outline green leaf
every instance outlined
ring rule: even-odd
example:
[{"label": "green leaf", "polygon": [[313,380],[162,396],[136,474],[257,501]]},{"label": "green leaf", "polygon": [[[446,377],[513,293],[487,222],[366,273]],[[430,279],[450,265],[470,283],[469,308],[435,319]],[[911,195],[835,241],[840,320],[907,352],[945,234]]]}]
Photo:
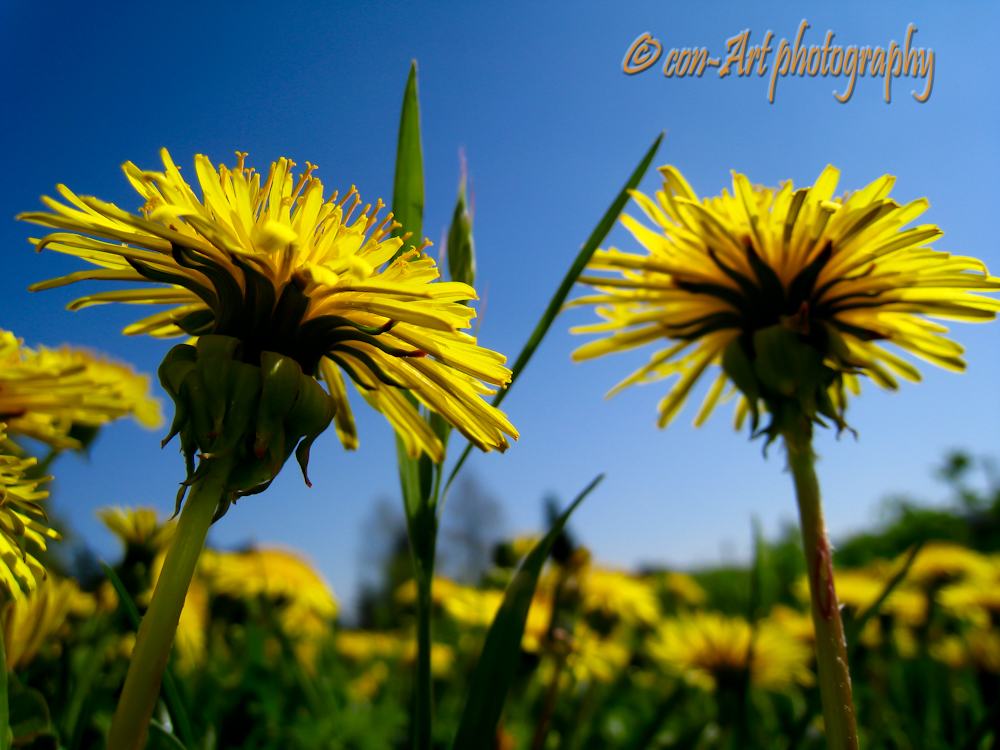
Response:
[{"label": "green leaf", "polygon": [[[422,241],[422,223],[424,204],[424,186],[417,87],[417,65],[413,60],[404,94],[400,120],[392,204],[394,219],[402,225],[392,232],[392,237],[401,237],[408,232],[412,234],[408,241],[418,246]],[[393,260],[406,250],[406,244],[394,255]]]},{"label": "green leaf", "polygon": [[562,531],[570,515],[603,478],[603,474],[592,481],[555,522],[549,532],[529,553],[505,592],[504,599],[488,633],[469,688],[469,694],[452,750],[479,750],[494,746],[496,729],[508,691],[515,675],[523,632],[543,564],[548,556],[553,543]]},{"label": "green leaf", "polygon": [[[162,696],[174,726],[186,745],[190,747],[195,747],[193,731],[187,712],[181,699],[179,690],[169,664],[164,672],[161,687]],[[141,623],[141,617],[135,604],[118,576],[110,566],[102,562],[102,567],[115,589],[130,621],[137,631]]]},{"label": "green leaf", "polygon": [[[583,246],[560,284],[535,328],[516,360],[512,368],[511,382],[506,389],[501,389],[493,399],[492,405],[497,408],[506,396],[548,331],[577,280],[598,247],[605,239],[627,203],[630,191],[635,190],[652,161],[664,135],[662,131],[643,158]],[[464,463],[472,448],[469,443],[450,473],[443,492],[445,497],[458,472]]]}]

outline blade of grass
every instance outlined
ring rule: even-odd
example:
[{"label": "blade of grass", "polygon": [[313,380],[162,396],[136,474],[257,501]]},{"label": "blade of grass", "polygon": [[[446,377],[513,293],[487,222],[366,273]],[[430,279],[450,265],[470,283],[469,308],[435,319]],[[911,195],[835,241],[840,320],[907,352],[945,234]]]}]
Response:
[{"label": "blade of grass", "polygon": [[[179,735],[178,741],[187,747],[196,747],[192,727],[171,669],[168,665],[163,677],[162,686],[163,698],[170,716],[172,724]],[[129,619],[137,631],[142,619],[137,608],[120,579],[111,567],[102,561],[101,565],[116,591]]]},{"label": "blade of grass", "polygon": [[[664,135],[660,133],[585,243],[551,299],[545,311],[512,367],[511,381],[507,388],[499,390],[491,403],[497,408],[504,399],[548,331],[577,280],[598,247],[605,239],[627,203],[630,191],[636,189],[653,159]],[[442,504],[454,479],[470,453],[472,446],[468,444],[448,477],[442,495]]]},{"label": "blade of grass", "polygon": [[902,568],[890,579],[876,601],[862,612],[851,623],[846,634],[849,649],[848,654],[853,656],[858,644],[858,640],[866,624],[873,616],[877,615],[883,605],[895,589],[903,580],[908,573],[916,557],[925,542],[921,540],[912,547]]},{"label": "blade of grass", "polygon": [[452,750],[480,750],[494,745],[496,729],[508,691],[515,676],[524,628],[537,585],[541,570],[555,540],[560,534],[570,515],[583,500],[603,479],[603,473],[590,483],[555,522],[547,534],[526,557],[506,590],[502,604],[489,630],[469,688],[469,693]]}]

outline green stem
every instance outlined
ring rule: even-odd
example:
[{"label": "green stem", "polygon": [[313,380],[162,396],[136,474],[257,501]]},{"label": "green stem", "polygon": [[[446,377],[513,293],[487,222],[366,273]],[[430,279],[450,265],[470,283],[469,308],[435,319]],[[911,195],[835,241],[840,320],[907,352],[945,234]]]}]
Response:
[{"label": "green stem", "polygon": [[817,668],[828,750],[857,750],[858,744],[844,630],[834,583],[831,553],[822,513],[819,486],[814,466],[815,460],[811,444],[811,427],[804,416],[796,426],[783,432],[790,467],[796,488],[810,589],[816,640]]},{"label": "green stem", "polygon": [[224,483],[230,467],[219,461],[191,488],[166,557],[149,607],[140,625],[130,664],[108,738],[107,750],[142,750],[159,693],[161,680],[166,667],[184,601],[214,514],[225,492]]},{"label": "green stem", "polygon": [[433,570],[418,564],[417,569],[417,656],[416,671],[414,747],[418,750],[429,750],[432,746],[433,692],[433,681],[431,665],[432,637],[431,621],[433,602],[432,596]]}]

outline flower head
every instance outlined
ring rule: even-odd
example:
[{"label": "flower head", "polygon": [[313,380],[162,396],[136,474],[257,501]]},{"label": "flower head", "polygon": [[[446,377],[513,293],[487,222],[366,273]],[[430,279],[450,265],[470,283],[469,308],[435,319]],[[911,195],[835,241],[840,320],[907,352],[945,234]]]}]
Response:
[{"label": "flower head", "polygon": [[[0,588],[5,589],[15,601],[22,596],[22,585],[29,591],[36,589],[37,581],[45,578],[45,568],[25,549],[27,541],[44,552],[47,539],[59,539],[60,535],[48,526],[47,516],[38,501],[48,496],[48,492],[36,489],[39,484],[52,478],[27,479],[25,475],[36,463],[35,458],[23,459],[0,450],[0,559]],[[0,447],[6,439],[5,425],[0,422]]]},{"label": "flower head", "polygon": [[63,631],[68,617],[88,617],[96,611],[97,603],[93,595],[82,592],[75,580],[48,576],[36,589],[26,596],[7,602],[3,607],[0,619],[8,669],[17,671],[27,666],[38,654],[45,643]]},{"label": "flower head", "polygon": [[28,349],[11,332],[0,330],[0,421],[6,421],[9,435],[22,435],[42,441],[57,448],[80,448],[106,422],[131,414],[145,427],[158,427],[162,421],[159,402],[151,396],[149,378],[135,373],[129,366],[113,362],[83,349],[69,347]]},{"label": "flower head", "polygon": [[812,685],[813,677],[808,667],[813,654],[808,643],[793,637],[778,624],[767,619],[760,621],[755,631],[744,618],[731,618],[717,612],[699,611],[664,621],[650,646],[651,655],[670,669],[679,673],[687,680],[708,690],[739,684],[749,667],[751,682],[764,689],[780,691],[795,685]]},{"label": "flower head", "polygon": [[97,512],[97,516],[114,534],[120,538],[127,548],[134,546],[147,547],[154,552],[162,549],[172,536],[176,525],[172,523],[161,523],[155,509],[147,508],[106,507]]},{"label": "flower head", "polygon": [[[859,392],[858,375],[866,375],[884,388],[897,388],[896,375],[915,381],[921,377],[912,364],[879,345],[886,341],[939,366],[963,370],[962,347],[942,335],[947,329],[920,316],[969,321],[993,320],[1000,302],[974,293],[999,290],[1000,284],[979,260],[930,250],[926,245],[943,235],[934,224],[902,229],[929,207],[925,198],[901,206],[887,196],[895,180],[888,175],[845,197],[833,197],[839,171],[827,166],[812,187],[797,190],[787,181],[778,191],[751,185],[745,175],[733,173],[733,193],[700,200],[675,167],[661,168],[665,182],[655,201],[637,191],[631,194],[657,228],[652,230],[627,215],[621,219],[645,248],[645,254],[598,250],[588,268],[612,274],[580,277],[599,292],[574,302],[596,304],[603,321],[574,331],[612,334],[579,348],[574,355],[578,361],[664,339],[672,343],[614,389],[675,376],[677,380],[659,406],[661,428],[674,417],[703,373],[713,364],[722,367],[695,420],[703,423],[718,401],[738,389],[742,394],[737,410],[737,426],[750,413],[755,426],[761,402],[778,422],[788,408],[817,421],[824,415],[843,428],[848,391]],[[782,429],[772,421],[770,435]]]},{"label": "flower head", "polygon": [[71,303],[70,309],[111,302],[170,305],[170,309],[139,320],[123,332],[161,337],[214,334],[240,340],[239,360],[260,367],[263,352],[293,358],[307,375],[325,379],[335,406],[336,427],[346,448],[356,447],[356,435],[340,371],[348,373],[370,404],[389,418],[414,458],[423,451],[439,462],[443,457],[443,445],[404,393],[441,415],[481,450],[505,449],[516,432],[502,413],[485,404],[480,395],[493,393],[484,383],[502,387],[511,379],[502,355],[477,346],[473,337],[461,332],[476,313],[460,301],[477,298],[471,286],[456,282],[431,283],[439,276],[433,260],[389,233],[396,227],[390,214],[379,221],[381,202],[351,218],[362,201],[354,188],[338,200],[336,193],[326,201],[312,164],[296,179],[292,174],[293,162],[283,158],[273,164],[265,178],[244,165],[245,154],[239,154],[236,168],[214,167],[206,156],[195,156],[195,170],[203,196],[198,198],[164,149],[164,172],[145,172],[130,162],[122,166],[127,178],[145,201],[138,216],[93,197],[80,197],[61,185],[57,188],[69,205],[44,197],[51,212],[25,213],[20,218],[59,230],[33,243],[83,259],[99,267],[35,285],[34,291],[84,280],[132,282],[132,288],[90,294]]},{"label": "flower head", "polygon": [[211,590],[217,594],[224,594],[237,599],[249,599],[260,596],[298,608],[298,612],[308,612],[328,622],[337,615],[337,603],[330,589],[318,574],[296,554],[276,549],[263,549],[240,553],[206,553],[202,556],[201,573],[209,581]]}]

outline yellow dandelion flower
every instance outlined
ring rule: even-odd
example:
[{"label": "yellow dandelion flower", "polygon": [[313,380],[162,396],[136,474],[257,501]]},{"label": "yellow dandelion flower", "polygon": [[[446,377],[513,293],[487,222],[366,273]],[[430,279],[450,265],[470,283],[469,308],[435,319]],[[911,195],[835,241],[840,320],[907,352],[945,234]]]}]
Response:
[{"label": "yellow dandelion flower", "polygon": [[655,594],[648,582],[620,572],[592,568],[585,575],[581,584],[582,606],[585,613],[599,613],[605,617],[617,619],[629,624],[651,625],[657,622],[660,616],[659,604]]},{"label": "yellow dandelion flower", "polygon": [[364,673],[350,682],[347,690],[354,700],[358,702],[367,702],[372,700],[389,677],[389,668],[382,660],[371,665]]},{"label": "yellow dandelion flower", "polygon": [[[466,588],[448,579],[436,576],[432,582],[432,603],[441,607],[451,597],[457,595]],[[410,579],[396,590],[394,597],[398,603],[408,605],[416,604],[417,589],[415,580]]]},{"label": "yellow dandelion flower", "polygon": [[138,508],[106,507],[96,512],[97,517],[127,546],[145,546],[155,551],[163,548],[173,535],[176,524],[170,522],[162,524],[155,509],[149,508]]},{"label": "yellow dandelion flower", "polygon": [[808,613],[802,612],[786,605],[778,604],[773,607],[768,615],[768,619],[778,628],[792,637],[801,641],[811,643],[815,638],[815,628],[812,618]]},{"label": "yellow dandelion flower", "polygon": [[390,632],[377,632],[358,630],[340,630],[336,635],[335,642],[338,653],[346,659],[356,662],[367,662],[377,658],[397,658],[403,649],[403,641],[397,634]]},{"label": "yellow dandelion flower", "polygon": [[962,579],[987,583],[995,578],[995,567],[990,558],[975,551],[956,544],[941,542],[929,542],[922,547],[911,565],[906,578],[907,582],[931,588]]},{"label": "yellow dandelion flower", "polygon": [[276,549],[263,549],[240,553],[222,553],[202,554],[201,572],[208,582],[213,592],[247,600],[259,596],[276,601],[281,601],[313,614],[326,622],[335,618],[337,613],[337,602],[331,590],[318,573],[295,552]]},{"label": "yellow dandelion flower", "polygon": [[611,682],[630,661],[631,652],[617,637],[602,637],[582,623],[578,623],[572,637],[570,651],[566,658],[565,667],[577,682],[595,682],[604,683]]},{"label": "yellow dandelion flower", "polygon": [[29,665],[47,642],[61,634],[69,617],[88,617],[95,611],[96,603],[93,596],[82,592],[75,580],[48,576],[28,595],[7,602],[3,607],[0,619],[8,669],[18,671]]},{"label": "yellow dandelion flower", "polygon": [[[573,358],[583,360],[665,339],[672,345],[654,354],[650,362],[611,390],[676,376],[676,382],[659,406],[661,428],[676,415],[697,381],[711,365],[722,366],[694,422],[700,425],[727,391],[727,382],[742,393],[737,409],[737,427],[749,412],[756,423],[761,401],[776,420],[784,404],[791,403],[813,420],[825,415],[842,427],[847,391],[859,392],[858,375],[866,375],[883,388],[897,388],[896,375],[915,381],[921,377],[913,365],[878,344],[885,341],[942,367],[963,371],[962,347],[942,335],[947,329],[920,316],[976,322],[994,319],[1000,302],[975,293],[1000,290],[1000,280],[990,276],[980,260],[930,250],[926,245],[943,235],[934,224],[903,228],[928,208],[926,198],[901,206],[887,196],[895,180],[888,175],[843,198],[833,196],[839,172],[827,166],[812,187],[795,190],[789,180],[778,191],[751,185],[746,176],[733,172],[733,193],[700,200],[674,166],[660,169],[665,181],[655,200],[635,191],[631,195],[656,226],[652,230],[628,215],[621,220],[645,248],[646,254],[598,250],[590,264],[590,270],[612,272],[609,276],[584,276],[579,280],[596,288],[598,294],[576,300],[574,304],[595,304],[604,322],[577,328],[575,332],[612,334],[577,349]],[[768,431],[774,437],[781,429],[773,423]]]},{"label": "yellow dandelion flower", "polygon": [[427,408],[440,414],[478,448],[504,450],[517,433],[502,414],[485,403],[480,396],[494,392],[482,383],[503,386],[511,379],[502,355],[477,346],[475,338],[462,332],[476,313],[460,301],[477,298],[471,286],[456,282],[431,283],[439,277],[433,260],[416,249],[403,251],[403,240],[388,236],[395,227],[391,214],[379,221],[381,202],[350,219],[362,201],[353,188],[338,201],[336,193],[326,201],[312,164],[295,180],[292,162],[283,158],[272,164],[266,178],[244,166],[244,154],[239,154],[236,168],[214,167],[206,156],[195,156],[195,172],[203,195],[198,198],[164,148],[164,172],[145,172],[129,162],[122,166],[126,176],[145,202],[138,216],[95,198],[78,196],[61,184],[57,189],[67,203],[42,198],[51,212],[22,213],[21,218],[59,231],[34,241],[37,246],[76,256],[99,267],[32,286],[35,291],[85,280],[139,282],[138,287],[90,294],[71,303],[70,310],[103,303],[162,304],[172,307],[129,325],[124,332],[162,337],[214,334],[240,339],[242,362],[260,366],[263,351],[293,358],[307,375],[324,377],[336,408],[336,426],[346,448],[356,447],[356,437],[340,371],[347,372],[371,405],[383,413],[398,431],[413,458],[424,451],[438,462],[444,457],[441,443],[404,394],[410,392]]},{"label": "yellow dandelion flower", "polygon": [[36,581],[45,578],[45,570],[38,560],[27,551],[25,545],[27,541],[44,552],[47,539],[59,539],[60,535],[48,526],[47,516],[38,501],[48,497],[48,492],[37,489],[38,485],[52,477],[27,480],[24,473],[36,464],[35,458],[25,459],[3,452],[2,447],[6,439],[5,424],[0,421],[0,559],[0,588],[5,589],[15,601],[23,595],[22,586],[30,592],[36,588]]},{"label": "yellow dandelion flower", "polygon": [[149,378],[135,373],[130,366],[117,363],[86,350],[68,347],[29,349],[9,331],[0,330],[0,421],[7,422],[9,435],[22,435],[45,442],[57,448],[81,448],[77,434],[91,432],[109,421],[131,414],[145,427],[158,427],[162,421],[159,402],[151,396]]},{"label": "yellow dandelion flower", "polygon": [[468,627],[488,628],[492,623],[503,601],[504,592],[494,589],[480,590],[470,587],[460,587],[454,591],[442,601],[442,606],[445,612],[459,624]]},{"label": "yellow dandelion flower", "polygon": [[696,606],[704,604],[707,599],[707,594],[692,576],[683,573],[671,572],[660,576],[659,583],[662,588],[670,597],[687,606]]},{"label": "yellow dandelion flower", "polygon": [[745,619],[714,612],[699,611],[663,621],[649,646],[650,654],[668,669],[682,676],[691,683],[710,690],[738,685],[745,676],[749,665],[752,684],[768,690],[781,691],[797,685],[809,686],[814,682],[809,667],[813,651],[807,643],[790,637],[780,626],[766,619],[758,622],[756,632]]},{"label": "yellow dandelion flower", "polygon": [[929,653],[933,658],[956,670],[971,665],[980,671],[995,674],[1000,672],[1000,631],[987,627],[974,627],[959,635],[948,635],[930,644]]}]

